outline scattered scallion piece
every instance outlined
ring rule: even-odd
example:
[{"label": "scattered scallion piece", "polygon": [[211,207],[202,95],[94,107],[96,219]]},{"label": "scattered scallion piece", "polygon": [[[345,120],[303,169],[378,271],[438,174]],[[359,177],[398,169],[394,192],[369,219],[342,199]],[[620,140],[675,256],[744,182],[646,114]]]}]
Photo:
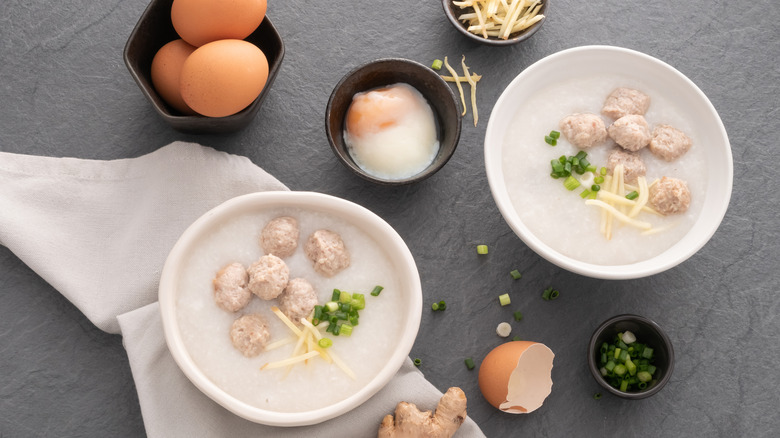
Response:
[{"label": "scattered scallion piece", "polygon": [[637,198],[638,198],[639,194],[637,193],[639,192],[633,191],[625,195],[626,199],[633,200]]},{"label": "scattered scallion piece", "polygon": [[522,339],[521,337],[516,335],[512,339],[512,341],[521,341]]},{"label": "scattered scallion piece", "polygon": [[600,185],[596,184],[593,184],[591,187],[591,191],[596,192],[597,192],[601,189]]},{"label": "scattered scallion piece", "polygon": [[370,294],[373,296],[379,296],[379,295],[384,288],[382,287],[384,286],[376,285]]},{"label": "scattered scallion piece", "polygon": [[604,181],[604,177],[600,176],[596,176],[594,179],[594,183],[598,184],[602,184]]},{"label": "scattered scallion piece", "polygon": [[[314,327],[326,320],[329,324],[326,331],[336,336],[342,335],[346,336],[350,336],[354,328],[359,322],[359,311],[365,309],[365,295],[361,293],[351,293],[334,289],[330,301],[321,306],[315,306],[312,317],[311,323]],[[374,289],[381,291],[382,286],[378,286]]]},{"label": "scattered scallion piece", "polygon": [[422,362],[420,358],[416,358],[413,360],[413,364],[417,367],[419,367],[420,366]]},{"label": "scattered scallion piece", "polygon": [[511,304],[511,300],[508,293],[507,295],[506,293],[499,296],[499,299],[501,306],[505,306]]},{"label": "scattered scallion piece", "polygon": [[543,291],[542,298],[545,300],[552,300],[557,299],[559,295],[559,291],[556,289],[551,288],[553,287],[549,287]]},{"label": "scattered scallion piece", "polygon": [[319,347],[324,348],[328,348],[332,346],[332,340],[328,338],[321,338],[318,342]]},{"label": "scattered scallion piece", "polygon": [[512,270],[510,273],[510,274],[514,280],[517,280],[522,278],[522,274],[517,270]]},{"label": "scattered scallion piece", "polygon": [[552,130],[549,135],[551,137],[555,139],[557,139],[560,137],[561,133],[558,131]]},{"label": "scattered scallion piece", "polygon": [[435,311],[442,311],[446,310],[446,301],[442,300],[438,302],[434,302],[431,306],[432,310]]},{"label": "scattered scallion piece", "polygon": [[599,171],[601,177],[608,175],[607,174],[607,168],[605,167],[601,167]]},{"label": "scattered scallion piece", "polygon": [[575,189],[580,186],[580,182],[577,179],[570,175],[564,182],[564,186],[567,190],[571,191]]},{"label": "scattered scallion piece", "polygon": [[483,244],[479,244],[481,245],[477,245],[477,253],[481,255],[489,254],[488,253],[488,246]]},{"label": "scattered scallion piece", "polygon": [[597,394],[596,392],[593,397],[596,401],[597,400],[601,399],[602,395],[602,394],[597,392]]},{"label": "scattered scallion piece", "polygon": [[438,59],[435,59],[432,64],[432,69],[437,70],[437,71],[441,69],[443,65],[443,64],[442,60]]},{"label": "scattered scallion piece", "polygon": [[438,303],[433,303],[431,307],[433,311],[437,311],[439,310],[439,306]]},{"label": "scattered scallion piece", "polygon": [[519,311],[515,311],[513,315],[516,322],[517,321],[521,321],[523,317],[522,313]]},{"label": "scattered scallion piece", "polygon": [[591,193],[591,191],[587,189],[585,189],[580,193],[580,197],[584,199],[588,197]]},{"label": "scattered scallion piece", "polygon": [[554,138],[548,135],[544,137],[545,142],[550,145],[552,146],[556,146],[557,144],[557,139]]},{"label": "scattered scallion piece", "polygon": [[474,369],[475,365],[472,358],[470,357],[469,357],[465,359],[464,362],[467,368],[470,370]]}]

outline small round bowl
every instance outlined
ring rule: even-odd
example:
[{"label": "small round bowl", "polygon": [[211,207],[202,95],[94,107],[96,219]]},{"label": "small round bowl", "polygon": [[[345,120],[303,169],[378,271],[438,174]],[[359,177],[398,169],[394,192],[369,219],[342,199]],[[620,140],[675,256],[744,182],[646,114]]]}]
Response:
[{"label": "small round bowl", "polygon": [[[433,70],[415,61],[397,58],[388,58],[374,61],[357,68],[345,75],[335,87],[327,104],[325,121],[327,137],[333,151],[343,164],[357,175],[366,180],[383,185],[403,185],[421,181],[431,176],[444,166],[454,153],[459,140],[461,129],[461,119],[458,102],[453,91],[445,81]],[[404,179],[384,179],[371,175],[357,165],[351,156],[344,139],[345,120],[347,111],[355,94],[395,83],[406,83],[418,90],[425,98],[433,110],[440,144],[439,152],[430,165],[420,173]]]},{"label": "small round bowl", "polygon": [[[238,416],[260,424],[286,427],[316,424],[338,416],[358,407],[384,387],[393,377],[407,358],[418,332],[422,310],[422,291],[418,270],[408,247],[392,227],[374,213],[352,202],[320,193],[279,191],[253,193],[231,199],[207,212],[185,230],[168,255],[162,271],[159,286],[159,306],[167,345],[176,363],[191,382],[208,397]],[[274,317],[269,308],[273,303],[254,298],[246,308],[235,315],[220,310],[213,301],[211,283],[213,266],[238,260],[247,265],[263,252],[257,242],[262,225],[254,226],[258,219],[281,214],[300,217],[301,235],[296,254],[288,258],[292,276],[300,276],[322,285],[318,291],[320,298],[329,291],[324,285],[349,283],[356,276],[354,285],[365,281],[365,268],[359,273],[344,271],[332,279],[317,275],[304,255],[305,230],[326,226],[334,230],[343,229],[355,236],[362,235],[371,240],[375,250],[382,251],[391,274],[397,280],[393,291],[386,290],[377,298],[392,297],[394,301],[371,301],[375,298],[366,294],[367,312],[384,302],[393,308],[399,306],[404,310],[391,319],[373,327],[370,336],[382,335],[383,339],[392,339],[372,346],[368,354],[380,354],[387,360],[370,366],[373,374],[357,373],[361,384],[350,388],[341,399],[299,411],[259,404],[246,399],[247,394],[237,395],[242,389],[224,389],[223,377],[238,376],[250,382],[272,351],[253,358],[246,358],[234,350],[227,335],[231,322],[242,312],[259,312],[267,317],[273,336],[280,336],[273,328]],[[312,373],[302,373],[283,380],[299,387],[289,389],[284,386],[269,387],[263,397],[274,400],[274,391],[300,391]],[[362,339],[359,344],[341,344],[340,356],[347,361],[356,348],[367,345],[364,332],[353,334],[349,340]],[[201,314],[194,329],[191,309],[201,309],[206,305],[214,308]],[[353,253],[369,254],[371,247],[353,248]],[[216,355],[224,362],[216,365],[208,360]],[[193,342],[209,350],[194,351]],[[207,265],[202,265],[203,257],[193,259],[198,253],[206,256]],[[279,348],[279,353],[286,357],[282,348],[294,348],[291,344]],[[364,313],[361,327],[371,320]],[[354,260],[351,267],[361,266],[360,261]],[[356,243],[345,235],[346,244]],[[207,361],[203,368],[195,361]],[[319,368],[329,375],[329,368]],[[214,246],[214,240],[225,243]],[[315,379],[318,385],[327,384]],[[321,362],[315,366],[329,366]],[[224,327],[225,337],[219,332]],[[355,370],[359,364],[350,364]]]},{"label": "small round bowl", "polygon": [[[725,128],[717,112],[705,94],[689,79],[673,67],[651,56],[625,48],[606,46],[583,46],[561,51],[543,58],[521,72],[507,87],[496,102],[487,125],[484,146],[486,174],[492,195],[505,221],[520,239],[536,253],[555,265],[578,274],[600,279],[632,279],[650,276],[675,267],[693,255],[707,243],[719,226],[727,210],[732,192],[733,168],[731,148]],[[654,234],[650,239],[666,239],[667,248],[629,262],[609,261],[597,264],[589,255],[574,255],[567,243],[558,238],[568,233],[539,232],[539,222],[529,225],[537,218],[544,218],[546,224],[557,224],[559,230],[599,233],[598,210],[570,212],[581,205],[580,190],[567,193],[556,192],[550,196],[548,208],[543,212],[522,206],[523,201],[533,199],[543,191],[531,192],[532,188],[555,181],[548,177],[550,157],[559,158],[571,145],[548,146],[542,138],[552,129],[558,129],[558,120],[571,112],[599,112],[603,101],[612,89],[622,86],[626,82],[655,93],[662,100],[685,117],[698,136],[688,154],[702,154],[703,176],[695,181],[699,189],[692,189],[692,207],[684,229],[669,240],[666,234]],[[517,163],[505,146],[510,138],[518,138],[527,132],[517,132],[517,114],[532,111],[535,118],[553,120],[536,125],[533,139],[524,141],[524,145],[539,145],[537,149],[529,149],[538,159],[549,154],[546,161],[541,161],[531,170],[530,153],[523,156],[526,161]],[[583,88],[577,95],[556,100],[553,108],[531,103],[540,91],[588,78],[596,79],[611,77],[609,84],[598,82],[605,89]],[[617,238],[600,240],[584,250],[609,254],[626,247],[615,248]],[[586,97],[598,102],[597,107],[570,111],[571,102]],[[676,176],[668,174],[652,174],[648,162],[648,177]],[[541,212],[535,218],[522,215],[528,211]],[[672,123],[653,118],[649,123]],[[589,154],[596,148],[609,146],[605,144],[586,150]],[[541,201],[535,201],[531,206],[539,206]],[[572,201],[564,206],[561,200]],[[549,214],[563,211],[570,214]],[[678,217],[669,216],[669,223]],[[583,222],[589,222],[587,228],[582,227]]]},{"label": "small round bowl", "polygon": [[238,113],[224,117],[208,117],[197,115],[183,115],[168,105],[155,90],[151,80],[151,63],[158,50],[167,43],[179,38],[172,24],[171,17],[171,7],[174,0],[152,0],[142,15],[129,37],[124,49],[124,61],[131,75],[145,96],[150,102],[157,113],[172,127],[181,132],[193,134],[221,134],[237,131],[246,127],[255,118],[279,71],[285,52],[282,38],[267,16],[256,30],[245,39],[262,50],[268,60],[269,70],[266,84],[258,97],[247,107]]},{"label": "small round bowl", "polygon": [[473,12],[473,8],[461,8],[453,4],[453,0],[442,0],[442,4],[445,14],[455,29],[473,41],[492,46],[507,46],[519,43],[529,38],[540,29],[546,20],[546,13],[549,0],[542,0],[542,6],[539,13],[545,16],[533,25],[521,31],[510,35],[508,39],[503,39],[495,37],[490,37],[486,38],[480,35],[469,32],[465,23],[458,20],[459,16],[465,13]]},{"label": "small round bowl", "polygon": [[[670,379],[674,366],[674,351],[671,341],[661,328],[654,321],[641,316],[630,314],[622,314],[609,319],[601,324],[594,332],[589,343],[587,357],[589,369],[594,378],[605,390],[619,397],[634,400],[650,397],[660,391]],[[602,377],[598,365],[601,345],[605,342],[611,343],[616,335],[628,330],[636,335],[637,341],[648,345],[654,349],[654,364],[657,368],[653,383],[644,390],[631,392],[624,392],[612,386]]]}]

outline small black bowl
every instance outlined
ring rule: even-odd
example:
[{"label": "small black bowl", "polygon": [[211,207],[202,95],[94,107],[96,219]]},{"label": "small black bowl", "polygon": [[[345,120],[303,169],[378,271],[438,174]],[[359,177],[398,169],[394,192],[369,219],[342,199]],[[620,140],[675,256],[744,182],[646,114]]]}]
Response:
[{"label": "small black bowl", "polygon": [[466,25],[457,19],[462,14],[473,11],[471,7],[463,9],[453,4],[453,0],[442,0],[442,5],[445,13],[450,22],[458,31],[472,40],[484,44],[494,46],[507,46],[516,44],[529,38],[538,31],[546,20],[546,14],[549,0],[542,0],[542,6],[539,13],[545,15],[542,19],[537,22],[530,27],[510,35],[506,40],[495,37],[486,37],[469,32]]},{"label": "small black bowl", "polygon": [[[446,164],[453,154],[457,146],[461,130],[461,119],[458,102],[450,86],[433,70],[415,61],[397,58],[388,58],[374,61],[357,68],[344,76],[334,89],[327,105],[325,123],[328,140],[333,151],[343,164],[359,176],[369,181],[384,185],[401,185],[421,181],[435,173]],[[347,111],[355,94],[395,83],[406,83],[418,90],[429,103],[434,113],[440,145],[438,153],[430,165],[421,172],[406,179],[394,180],[384,179],[371,175],[358,166],[350,155],[344,139],[344,125]]]},{"label": "small black bowl", "polygon": [[[661,390],[669,380],[672,374],[674,366],[674,351],[670,339],[654,321],[638,315],[625,314],[616,316],[602,323],[593,333],[588,348],[588,362],[589,368],[595,380],[605,389],[611,393],[623,398],[635,400],[646,398],[655,394]],[[624,392],[610,385],[602,376],[599,368],[600,348],[603,342],[611,343],[617,334],[628,330],[636,335],[637,341],[646,344],[654,349],[654,364],[657,368],[654,383],[643,390],[628,392]]]},{"label": "small black bowl", "polygon": [[260,94],[248,107],[233,115],[215,118],[196,115],[183,115],[165,103],[155,90],[151,80],[151,63],[158,50],[164,45],[179,38],[172,24],[171,17],[171,7],[174,0],[152,0],[142,15],[129,37],[124,49],[124,61],[130,73],[144,94],[161,117],[175,129],[182,132],[196,134],[219,134],[237,131],[247,126],[255,117],[268,93],[281,65],[285,50],[281,37],[267,16],[253,33],[245,39],[262,50],[268,60],[269,70],[266,84]]}]

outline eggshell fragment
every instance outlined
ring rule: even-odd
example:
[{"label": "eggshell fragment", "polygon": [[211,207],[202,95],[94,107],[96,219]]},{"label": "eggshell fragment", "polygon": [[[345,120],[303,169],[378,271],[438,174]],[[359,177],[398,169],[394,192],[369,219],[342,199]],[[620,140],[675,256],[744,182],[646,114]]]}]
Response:
[{"label": "eggshell fragment", "polygon": [[251,43],[241,40],[219,40],[204,45],[195,50],[184,63],[181,74],[181,93],[184,100],[193,110],[200,114],[211,117],[224,117],[237,113],[251,104],[259,95],[266,84],[269,70],[267,58],[259,48]]},{"label": "eggshell fragment", "polygon": [[484,397],[490,404],[504,412],[511,413],[529,413],[539,408],[551,392],[552,385],[551,372],[553,365],[554,353],[544,344],[527,341],[514,341],[502,344],[492,350],[481,363],[478,379],[480,389]]},{"label": "eggshell fragment", "polygon": [[265,16],[267,8],[267,0],[174,0],[171,10],[171,19],[176,32],[186,41],[194,46],[198,47],[210,42],[222,39],[243,39],[250,35],[261,23]]}]

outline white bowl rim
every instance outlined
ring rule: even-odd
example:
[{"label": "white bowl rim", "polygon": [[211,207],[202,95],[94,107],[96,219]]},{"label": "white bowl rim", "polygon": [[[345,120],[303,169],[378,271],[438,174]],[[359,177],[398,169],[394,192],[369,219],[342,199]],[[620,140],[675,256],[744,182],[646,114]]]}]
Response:
[{"label": "white bowl rim", "polygon": [[[392,227],[377,215],[364,207],[347,200],[316,192],[272,191],[252,193],[235,197],[215,207],[200,217],[187,228],[171,250],[163,268],[158,291],[162,321],[167,345],[177,365],[192,383],[206,395],[222,406],[240,417],[261,424],[286,427],[316,424],[339,416],[362,404],[385,386],[402,366],[412,348],[418,332],[422,313],[422,291],[420,278],[413,256],[404,241]],[[184,254],[210,226],[243,211],[252,210],[263,207],[276,208],[282,206],[298,207],[358,218],[355,224],[365,232],[370,230],[381,234],[392,247],[384,249],[397,266],[405,271],[401,277],[407,280],[400,286],[408,288],[407,319],[399,332],[398,343],[390,358],[377,375],[356,393],[332,405],[309,411],[286,413],[261,409],[235,399],[216,385],[197,367],[184,346],[178,327],[175,308],[176,298],[176,274],[180,269]]]},{"label": "white bowl rim", "polygon": [[[715,108],[700,88],[682,73],[670,65],[649,55],[631,49],[606,45],[589,45],[566,49],[547,56],[529,66],[514,78],[501,94],[493,108],[487,125],[484,146],[484,157],[487,177],[492,196],[506,222],[518,237],[536,253],[555,265],[575,273],[595,278],[606,279],[630,279],[646,277],[671,269],[689,258],[705,245],[714,234],[726,213],[731,197],[733,181],[733,159],[729,140],[724,126]],[[700,214],[693,228],[699,237],[695,243],[682,249],[674,246],[661,254],[650,259],[631,264],[614,266],[588,263],[564,255],[550,247],[532,234],[530,230],[518,220],[512,220],[516,212],[506,192],[500,158],[504,132],[498,125],[497,118],[493,115],[502,114],[503,106],[508,105],[513,89],[518,87],[530,76],[541,70],[548,64],[576,54],[580,55],[585,52],[599,52],[612,55],[633,57],[639,62],[649,63],[661,68],[683,83],[693,92],[701,105],[706,108],[707,112],[725,145],[725,149],[721,151],[726,159],[724,173],[720,175],[724,190],[722,202],[718,203],[716,210],[708,210],[708,214]],[[498,147],[490,147],[497,141]]]}]

